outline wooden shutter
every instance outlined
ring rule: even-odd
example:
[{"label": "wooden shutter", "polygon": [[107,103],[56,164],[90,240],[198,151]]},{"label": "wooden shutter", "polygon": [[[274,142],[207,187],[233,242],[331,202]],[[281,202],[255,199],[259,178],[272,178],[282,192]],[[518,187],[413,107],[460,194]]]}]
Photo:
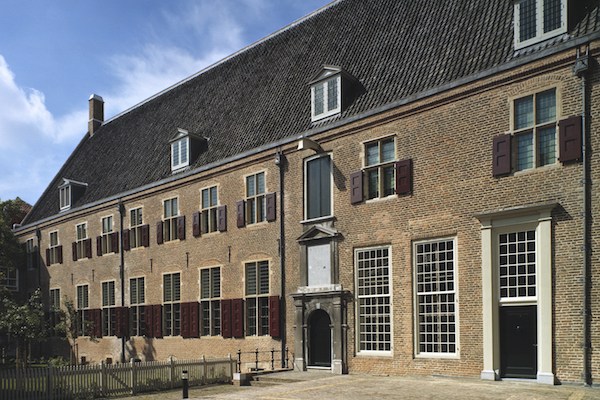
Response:
[{"label": "wooden shutter", "polygon": [[77,261],[77,242],[73,242],[72,245],[72,257],[73,261]]},{"label": "wooden shutter", "polygon": [[266,219],[269,223],[276,220],[276,193],[268,193],[266,196]]},{"label": "wooden shutter", "polygon": [[158,305],[153,305],[152,317],[153,333],[153,337],[160,338],[164,337],[163,336],[162,327],[162,307],[159,303]]},{"label": "wooden shutter", "polygon": [[193,224],[192,222],[193,228],[193,236],[196,237],[197,237],[201,236],[200,221],[200,212],[194,212],[193,215]]},{"label": "wooden shutter", "polygon": [[97,250],[97,256],[99,256],[99,257],[103,255],[102,248],[102,238],[101,236],[97,236],[96,240]]},{"label": "wooden shutter", "polygon": [[189,313],[190,309],[190,303],[181,303],[181,336],[184,338],[189,338],[190,336],[190,317]]},{"label": "wooden shutter", "polygon": [[563,163],[576,161],[580,161],[582,158],[582,116],[572,116],[570,117],[559,121],[559,160]]},{"label": "wooden shutter", "polygon": [[85,240],[85,247],[86,257],[88,258],[92,258],[92,243],[91,238],[89,238]]},{"label": "wooden shutter", "polygon": [[[131,247],[130,246],[130,237],[131,233],[129,229],[125,229],[124,231],[123,229],[123,251],[129,251]],[[138,238],[138,242],[140,239],[141,238]]]},{"label": "wooden shutter", "polygon": [[153,305],[148,305],[144,306],[144,326],[145,324],[144,331],[146,336],[149,337],[154,337],[153,322],[153,312],[154,310]]},{"label": "wooden shutter", "polygon": [[237,217],[237,228],[241,228],[245,226],[245,200],[241,200],[236,203]]},{"label": "wooden shutter", "polygon": [[350,177],[351,202],[351,204],[357,204],[363,202],[363,175],[362,171],[358,171],[351,174]]},{"label": "wooden shutter", "polygon": [[177,219],[178,239],[181,240],[185,240],[185,216],[179,216]]},{"label": "wooden shutter", "polygon": [[232,336],[236,338],[243,338],[243,328],[244,324],[243,313],[243,299],[233,299],[231,309],[231,316]]},{"label": "wooden shutter", "polygon": [[280,338],[280,300],[278,296],[269,296],[269,331],[270,335],[274,338]]},{"label": "wooden shutter", "polygon": [[57,260],[59,264],[63,264],[63,247],[64,246],[60,245],[58,246],[57,246],[55,251],[56,251]]},{"label": "wooden shutter", "polygon": [[412,159],[407,159],[396,162],[396,194],[401,195],[410,194],[412,191],[412,178],[413,172],[412,163]]},{"label": "wooden shutter", "polygon": [[225,300],[221,300],[221,334],[223,338],[231,338],[232,336],[231,312],[232,300],[229,299]]},{"label": "wooden shutter", "polygon": [[110,235],[111,245],[112,251],[115,253],[119,253],[119,234],[118,232],[114,232]]},{"label": "wooden shutter", "polygon": [[222,205],[217,208],[218,229],[221,232],[227,231],[227,209],[226,205]]},{"label": "wooden shutter", "polygon": [[91,329],[92,335],[90,335],[98,338],[102,337],[102,310],[100,309],[91,309],[90,311],[89,309],[90,317],[90,321],[92,325]]},{"label": "wooden shutter", "polygon": [[126,307],[116,307],[116,323],[117,321],[116,330],[116,337],[125,337],[129,336],[129,309]]},{"label": "wooden shutter", "polygon": [[[148,225],[143,225],[141,229],[142,245],[145,247],[149,247],[149,235],[150,237],[149,230],[149,225],[147,224]],[[161,236],[162,238],[162,233]]]},{"label": "wooden shutter", "polygon": [[189,333],[192,338],[199,338],[199,302],[190,302],[189,314],[190,320],[189,326],[190,324],[190,329]]},{"label": "wooden shutter", "polygon": [[47,266],[50,265],[50,248],[46,249],[46,264]]},{"label": "wooden shutter", "polygon": [[510,134],[503,134],[497,136],[493,138],[493,176],[498,177],[498,176],[507,175],[511,173],[511,138],[512,138]]},{"label": "wooden shutter", "polygon": [[161,221],[157,223],[157,232],[156,234],[157,244],[163,244],[164,239],[163,236],[163,225],[162,221]]}]

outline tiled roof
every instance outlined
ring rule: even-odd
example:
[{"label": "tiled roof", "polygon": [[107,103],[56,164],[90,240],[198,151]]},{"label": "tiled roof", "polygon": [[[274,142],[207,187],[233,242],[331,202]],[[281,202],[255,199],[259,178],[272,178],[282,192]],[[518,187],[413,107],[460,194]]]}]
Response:
[{"label": "tiled roof", "polygon": [[[26,225],[59,213],[58,187],[64,178],[89,183],[85,193],[73,206],[88,204],[170,177],[169,139],[181,128],[210,138],[207,151],[202,152],[191,167],[196,168],[314,128],[315,124],[311,123],[309,82],[324,64],[339,66],[356,78],[364,87],[364,92],[338,117],[318,124],[329,124],[404,99],[410,96],[504,64],[523,54],[513,51],[513,2],[508,0],[343,0],[334,3],[308,18],[281,31],[107,122],[91,137],[85,136],[24,221]],[[561,37],[560,41],[597,31],[600,27],[599,0],[579,0],[571,2],[582,6],[578,21],[572,21],[570,33]]]}]

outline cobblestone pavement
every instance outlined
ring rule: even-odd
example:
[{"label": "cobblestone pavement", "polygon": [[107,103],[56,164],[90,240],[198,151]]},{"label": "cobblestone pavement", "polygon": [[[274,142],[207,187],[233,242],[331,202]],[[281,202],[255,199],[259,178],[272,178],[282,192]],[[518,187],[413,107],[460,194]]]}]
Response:
[{"label": "cobblestone pavement", "polygon": [[[537,384],[532,382],[514,381],[490,382],[477,379],[425,377],[390,377],[363,375],[350,375],[334,376],[320,372],[299,373],[295,372],[285,372],[271,378],[266,376],[264,382],[259,382],[260,386],[237,387],[230,385],[212,386],[190,389],[189,399],[247,399],[288,400],[309,399],[313,400],[358,399],[413,399],[444,400],[485,400],[489,399],[516,400],[600,400],[600,388],[586,388],[580,385],[567,385],[549,386]],[[181,399],[181,390],[127,398],[133,400],[170,400]]]}]

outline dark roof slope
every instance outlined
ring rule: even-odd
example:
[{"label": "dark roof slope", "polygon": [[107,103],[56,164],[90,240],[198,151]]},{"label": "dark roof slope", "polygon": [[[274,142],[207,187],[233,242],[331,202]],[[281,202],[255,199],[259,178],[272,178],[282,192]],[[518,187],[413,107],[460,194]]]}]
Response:
[{"label": "dark roof slope", "polygon": [[[513,51],[513,1],[468,0],[343,0],[332,4],[314,15],[275,34],[104,124],[92,138],[84,137],[23,223],[29,224],[58,213],[58,187],[63,177],[89,183],[86,192],[74,206],[91,203],[171,176],[168,140],[181,128],[209,137],[208,150],[201,153],[192,168],[208,164],[283,138],[297,135],[315,126],[310,120],[310,92],[308,83],[320,70],[323,64],[338,65],[359,80],[366,90],[335,120],[343,119],[405,98],[409,96],[506,63],[519,55]],[[572,26],[571,35],[564,35],[557,40],[566,40],[573,35],[581,36],[599,29],[598,0],[586,0],[590,6]]]}]

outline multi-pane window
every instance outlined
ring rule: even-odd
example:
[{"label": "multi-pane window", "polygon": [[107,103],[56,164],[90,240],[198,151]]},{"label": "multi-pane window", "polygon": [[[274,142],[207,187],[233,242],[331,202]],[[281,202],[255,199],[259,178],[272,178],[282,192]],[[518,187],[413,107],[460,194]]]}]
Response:
[{"label": "multi-pane window", "polygon": [[268,297],[269,293],[269,261],[256,262],[246,263],[245,267],[246,323],[246,331],[248,336],[257,335],[269,335]]},{"label": "multi-pane window", "polygon": [[76,226],[76,251],[77,259],[85,258],[86,254],[86,250],[87,230],[87,223],[82,223],[77,225]]},{"label": "multi-pane window", "polygon": [[55,327],[60,321],[60,310],[61,306],[60,301],[60,288],[53,288],[55,289],[50,289],[49,294],[49,310],[50,326]]},{"label": "multi-pane window", "polygon": [[18,270],[15,268],[0,267],[0,286],[2,286],[9,290],[14,291],[18,291]]},{"label": "multi-pane window", "polygon": [[180,335],[180,326],[181,322],[180,309],[180,273],[173,273],[163,275],[163,318],[164,336],[175,336]]},{"label": "multi-pane window", "polygon": [[145,333],[145,309],[144,305],[145,301],[145,277],[130,278],[130,312],[131,336],[143,336]]},{"label": "multi-pane window", "polygon": [[101,223],[102,221],[101,244],[102,250],[102,254],[105,254],[113,252],[112,246],[111,235],[113,231],[113,216],[102,217]]},{"label": "multi-pane window", "polygon": [[515,47],[520,48],[549,38],[566,31],[566,0],[519,0],[515,2]]},{"label": "multi-pane window", "polygon": [[208,188],[202,189],[201,193],[202,219],[201,217],[202,228],[202,232],[216,232],[218,229],[218,197],[217,186],[213,186]]},{"label": "multi-pane window", "polygon": [[367,198],[370,199],[391,195],[395,193],[395,169],[394,162],[396,158],[395,142],[395,138],[392,137],[371,142],[365,144],[365,174],[367,182]]},{"label": "multi-pane window", "polygon": [[116,333],[116,311],[115,304],[116,306],[115,291],[115,281],[109,281],[107,282],[102,282],[102,332],[103,336],[114,336]]},{"label": "multi-pane window", "polygon": [[341,92],[340,88],[341,78],[339,75],[314,84],[311,89],[312,105],[312,120],[314,121],[340,112],[341,108]]},{"label": "multi-pane window", "polygon": [[89,308],[89,285],[79,285],[76,289],[77,320],[76,326],[78,333],[82,336],[88,335],[86,321],[88,317],[87,313]]},{"label": "multi-pane window", "polygon": [[189,138],[186,137],[175,141],[171,145],[171,164],[172,170],[177,170],[177,169],[185,167],[189,165]]},{"label": "multi-pane window", "polygon": [[246,224],[252,224],[265,221],[266,217],[265,176],[264,171],[256,174],[246,177]]},{"label": "multi-pane window", "polygon": [[498,238],[499,242],[498,254],[499,254],[499,280],[500,298],[505,299],[536,297],[536,243],[535,230],[522,231],[500,234]]},{"label": "multi-pane window", "polygon": [[392,345],[391,323],[390,256],[390,248],[386,246],[366,249],[357,249],[355,253],[356,273],[356,283],[358,310],[358,340],[359,352],[390,352]]},{"label": "multi-pane window", "polygon": [[556,163],[556,134],[557,130],[556,105],[556,89],[552,89],[514,100],[514,119],[513,130],[515,138],[515,146],[516,160],[515,169],[518,171]]},{"label": "multi-pane window", "polygon": [[457,323],[456,286],[455,243],[454,239],[442,239],[430,241],[414,243],[414,265],[416,297],[417,353],[422,355],[433,354],[455,354],[457,350]]},{"label": "multi-pane window", "polygon": [[163,231],[163,238],[164,242],[178,239],[178,229],[177,219],[179,211],[178,210],[178,198],[166,199],[163,204],[164,208]]},{"label": "multi-pane window", "polygon": [[54,231],[49,233],[49,250],[48,255],[49,257],[47,261],[48,265],[54,264],[59,262],[58,252],[59,250],[58,248],[59,244],[58,235],[58,231]]},{"label": "multi-pane window", "polygon": [[214,267],[200,270],[200,293],[201,303],[201,334],[207,336],[220,334],[221,317],[220,302],[221,293],[220,290],[221,277],[220,272],[220,267]]},{"label": "multi-pane window", "polygon": [[130,248],[142,247],[142,232],[143,220],[142,207],[130,210]]},{"label": "multi-pane window", "polygon": [[65,186],[59,188],[59,196],[60,210],[67,210],[70,208],[71,204],[71,188],[70,184]]},{"label": "multi-pane window", "polygon": [[332,168],[331,157],[328,155],[308,159],[305,163],[305,211],[306,219],[313,219],[332,215]]},{"label": "multi-pane window", "polygon": [[28,269],[33,269],[37,267],[36,262],[36,257],[35,257],[37,250],[36,246],[34,244],[34,240],[35,239],[31,238],[26,241],[25,247],[26,249],[26,264]]}]

